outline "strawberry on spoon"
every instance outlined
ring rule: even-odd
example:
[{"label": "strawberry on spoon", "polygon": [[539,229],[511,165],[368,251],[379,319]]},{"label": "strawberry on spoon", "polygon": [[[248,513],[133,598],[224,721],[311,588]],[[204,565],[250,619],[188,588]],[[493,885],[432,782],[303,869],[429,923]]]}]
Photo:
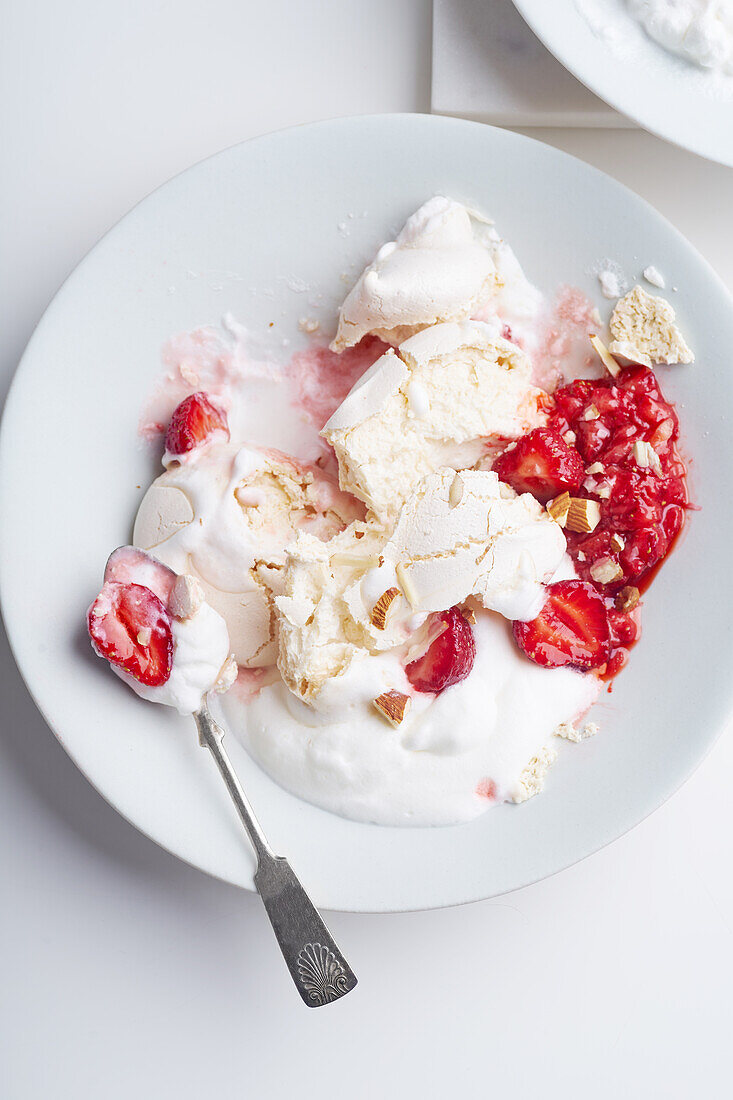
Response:
[{"label": "strawberry on spoon", "polygon": [[170,678],[174,648],[171,617],[158,596],[150,589],[142,585],[113,580],[107,580],[88,612],[88,630],[96,652],[146,686],[155,687],[163,685]]},{"label": "strawberry on spoon", "polygon": [[547,585],[545,602],[540,613],[534,620],[527,622],[515,621],[513,625],[514,637],[519,647],[531,661],[548,668],[570,667],[585,671],[598,668],[608,661],[610,645],[609,623],[604,599],[589,582],[577,580],[569,580]]}]

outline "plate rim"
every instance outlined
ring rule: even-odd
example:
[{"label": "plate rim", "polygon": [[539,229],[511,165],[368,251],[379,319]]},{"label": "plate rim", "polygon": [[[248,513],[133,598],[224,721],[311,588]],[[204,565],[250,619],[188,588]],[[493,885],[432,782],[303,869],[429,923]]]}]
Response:
[{"label": "plate rim", "polygon": [[[41,316],[18,363],[8,391],[0,423],[0,509],[8,493],[6,465],[2,460],[5,453],[8,423],[14,414],[21,372],[36,340],[43,335],[42,329],[52,320],[62,290],[76,275],[96,250],[138,206],[170,183],[237,148],[271,141],[297,131],[318,129],[369,122],[420,120],[431,127],[482,129],[486,133],[497,130],[517,144],[540,144],[553,157],[578,163],[584,171],[600,177],[644,207],[673,235],[693,251],[727,299],[733,314],[733,298],[717,272],[681,232],[647,201],[624,184],[581,159],[536,138],[510,132],[469,120],[417,113],[405,113],[344,116],[284,128],[237,143],[200,160],[166,180],[138,201],[99,238],[62,282]],[[410,906],[368,908],[363,905],[328,907],[330,911],[368,913],[425,911],[472,903],[519,889],[551,876],[592,855],[633,829],[659,808],[692,776],[711,750],[725,729],[733,702],[733,682],[728,688],[726,705],[719,707],[721,716],[701,753],[660,797],[655,797],[642,815],[580,855],[554,864],[550,870],[534,875],[503,890],[486,893],[484,887],[477,887],[476,893],[457,900],[437,900]],[[11,651],[26,688],[48,727],[79,770],[110,805],[126,820],[160,847],[191,866],[223,881],[249,890],[253,888],[192,860],[154,835],[136,821],[107,793],[93,782],[73,749],[51,720],[46,706],[40,697],[28,659],[17,640],[14,616],[7,614],[6,588],[9,565],[6,544],[4,539],[0,547],[0,601]]]}]

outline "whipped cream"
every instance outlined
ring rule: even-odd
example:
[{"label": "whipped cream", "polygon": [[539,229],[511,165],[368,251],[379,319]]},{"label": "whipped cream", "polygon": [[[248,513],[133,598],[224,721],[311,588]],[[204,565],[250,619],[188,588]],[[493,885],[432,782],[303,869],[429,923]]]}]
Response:
[{"label": "whipped cream", "polygon": [[167,681],[159,686],[149,686],[142,683],[112,663],[113,671],[141,697],[150,701],[174,707],[182,715],[190,715],[201,706],[204,696],[216,687],[229,654],[229,638],[225,620],[205,601],[192,617],[184,621],[172,620],[174,651],[171,673]]},{"label": "whipped cream", "polygon": [[212,442],[190,452],[184,462],[168,458],[168,469],[149,487],[138,510],[133,537],[136,545],[149,551],[178,573],[188,573],[201,581],[207,601],[227,620],[233,653],[240,666],[262,667],[274,664],[277,648],[272,603],[285,557],[285,547],[300,528],[328,539],[362,510],[316,467],[304,465],[282,454],[226,442]]},{"label": "whipped cream", "polygon": [[521,800],[528,796],[526,769],[565,720],[583,714],[596,699],[600,684],[595,678],[567,669],[548,670],[526,661],[513,644],[510,625],[500,616],[478,608],[475,622],[476,660],[470,676],[437,696],[413,693],[411,711],[396,731],[371,706],[374,690],[411,690],[401,666],[391,653],[379,654],[353,664],[342,680],[326,684],[319,709],[306,705],[280,681],[264,688],[245,708],[229,695],[220,700],[224,716],[256,761],[282,786],[310,802],[348,818],[388,825],[444,825],[473,819],[497,802]]},{"label": "whipped cream", "polygon": [[475,233],[469,213],[461,204],[439,196],[431,199],[409,218],[396,239],[383,245],[375,259],[364,271],[341,307],[337,335],[331,346],[336,352],[356,344],[368,333],[373,333],[388,343],[399,344],[424,327],[444,321],[457,321],[470,318],[485,302],[497,286],[496,269],[490,252]]},{"label": "whipped cream", "polygon": [[334,448],[339,464],[339,486],[363,501],[381,521],[395,516],[418,480],[444,466],[456,469],[472,466],[482,456],[491,437],[514,439],[546,419],[537,406],[541,392],[531,385],[531,360],[514,344],[496,335],[493,326],[482,321],[436,324],[401,344],[398,351],[390,350],[371,367],[326,424],[322,434]]},{"label": "whipped cream", "polygon": [[628,9],[633,18],[639,22],[649,36],[666,50],[705,70],[733,76],[733,0],[627,0]]}]

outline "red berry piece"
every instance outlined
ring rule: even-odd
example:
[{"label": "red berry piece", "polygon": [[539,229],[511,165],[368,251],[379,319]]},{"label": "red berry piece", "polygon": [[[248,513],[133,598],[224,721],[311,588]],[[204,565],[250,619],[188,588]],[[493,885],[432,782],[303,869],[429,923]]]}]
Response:
[{"label": "red berry piece", "polygon": [[558,582],[548,586],[545,604],[537,618],[529,622],[515,621],[513,625],[514,637],[521,650],[534,662],[547,668],[569,667],[585,670],[595,669],[606,663],[609,656],[609,624],[604,600],[590,583],[576,580]]},{"label": "red berry piece", "polygon": [[565,491],[573,491],[579,488],[584,478],[584,466],[578,453],[566,443],[558,433],[548,428],[537,428],[519,440],[516,446],[500,455],[493,464],[493,469],[502,481],[507,483],[519,493],[529,492],[543,504]]},{"label": "red berry piece", "polygon": [[156,594],[142,585],[117,581],[107,581],[88,612],[88,628],[93,647],[97,653],[145,685],[153,687],[163,685],[170,677],[174,648],[171,619],[163,604]]},{"label": "red berry piece", "polygon": [[423,655],[406,666],[406,675],[413,687],[419,692],[439,694],[450,686],[466,678],[473,667],[476,652],[474,636],[470,625],[457,607],[438,613],[437,619],[446,626]]},{"label": "red berry piece", "polygon": [[104,581],[117,581],[127,584],[141,585],[151,590],[167,609],[173,587],[177,578],[176,573],[150,554],[133,546],[121,546],[113,552],[107,562],[104,575]]},{"label": "red berry piece", "polygon": [[183,400],[174,411],[165,437],[165,447],[168,452],[175,455],[184,454],[206,442],[217,432],[222,432],[229,439],[228,421],[225,412],[215,404],[205,392],[199,392],[191,395]]}]

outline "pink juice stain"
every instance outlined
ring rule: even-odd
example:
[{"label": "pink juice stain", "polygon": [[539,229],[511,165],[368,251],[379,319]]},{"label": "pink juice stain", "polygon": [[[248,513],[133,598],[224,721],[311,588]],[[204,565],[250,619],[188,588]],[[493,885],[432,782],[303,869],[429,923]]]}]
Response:
[{"label": "pink juice stain", "polygon": [[367,336],[356,346],[339,353],[333,352],[327,345],[315,344],[294,354],[285,368],[285,375],[294,387],[294,401],[319,431],[343,401],[358,380],[389,347],[375,336]]},{"label": "pink juice stain", "polygon": [[[560,385],[581,376],[587,377],[603,373],[603,367],[591,351],[589,336],[599,330],[600,323],[596,308],[591,300],[577,287],[561,286],[541,329],[538,347],[533,357],[534,383],[551,392]],[[600,369],[594,371],[596,361]]]}]

